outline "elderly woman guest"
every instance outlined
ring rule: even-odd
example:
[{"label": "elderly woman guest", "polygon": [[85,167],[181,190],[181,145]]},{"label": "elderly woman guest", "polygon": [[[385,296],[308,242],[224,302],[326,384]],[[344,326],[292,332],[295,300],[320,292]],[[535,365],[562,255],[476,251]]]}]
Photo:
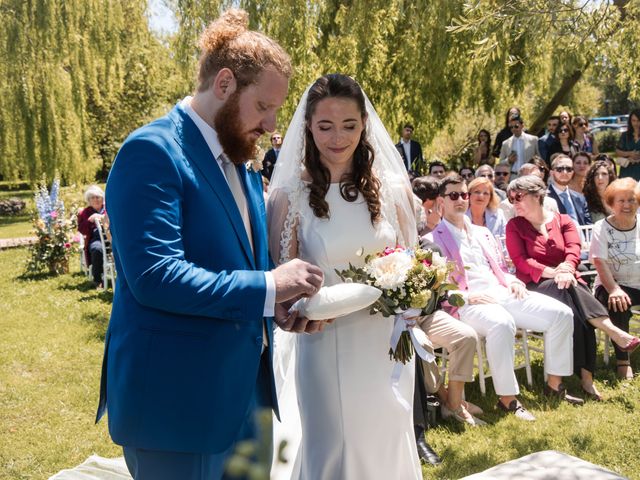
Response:
[{"label": "elderly woman guest", "polygon": [[492,183],[488,178],[480,177],[471,181],[468,185],[468,190],[470,195],[469,208],[467,211],[467,215],[475,225],[486,226],[494,236],[503,236],[505,233],[506,222],[503,211],[498,208],[500,200],[496,194]]},{"label": "elderly woman guest", "polygon": [[96,224],[96,220],[105,222],[104,229],[107,230],[108,226],[108,218],[106,214],[104,203],[105,196],[103,190],[96,185],[92,185],[84,192],[84,198],[88,206],[78,213],[78,229],[85,239],[85,256],[87,265],[91,265],[92,276],[95,285],[99,288],[102,284],[103,264],[103,249]]},{"label": "elderly woman guest", "polygon": [[630,112],[628,123],[627,131],[621,134],[616,150],[616,154],[619,158],[619,162],[622,167],[620,170],[620,177],[631,177],[636,180],[640,180],[640,109],[636,109]]},{"label": "elderly woman guest", "polygon": [[584,182],[591,163],[591,158],[589,154],[584,152],[577,152],[572,157],[574,173],[568,186],[570,189],[579,193],[583,193]]},{"label": "elderly woman guest", "polygon": [[[521,166],[518,172],[518,177],[529,175],[535,175],[542,179],[544,178],[544,174],[545,168],[548,176],[548,168],[543,160],[539,157],[535,156],[530,162]],[[516,216],[514,207],[507,197],[506,199],[500,202],[499,207],[502,210],[507,222],[512,218]],[[550,196],[545,196],[543,202],[543,208],[551,212],[557,213],[559,210],[556,200],[549,197]],[[534,162],[537,158],[541,164]]]},{"label": "elderly woman guest", "polygon": [[542,206],[546,188],[538,177],[531,175],[512,180],[508,189],[508,194],[515,207],[517,217],[508,222],[506,230],[506,242],[508,251],[516,269],[516,276],[527,284],[527,288],[550,296],[571,307],[574,313],[574,370],[581,378],[583,391],[592,399],[601,400],[600,394],[593,383],[593,373],[595,369],[596,343],[594,328],[602,329],[622,351],[629,352],[640,346],[640,340],[617,327],[610,320],[606,309],[591,293],[585,283],[576,273],[580,258],[581,243],[577,229],[569,216],[545,211]]},{"label": "elderly woman guest", "polygon": [[[612,211],[611,215],[598,221],[594,226],[590,249],[590,256],[598,273],[595,282],[595,295],[608,310],[609,315],[614,325],[627,332],[629,331],[629,321],[632,315],[630,307],[640,303],[640,229],[638,225],[638,211],[637,182],[630,178],[614,180],[605,190],[605,202]],[[617,362],[617,373],[620,378],[631,379],[633,375],[629,360],[629,353],[614,345]]]},{"label": "elderly woman guest", "polygon": [[609,208],[604,200],[604,193],[608,185],[616,179],[616,175],[615,170],[609,162],[602,160],[598,160],[590,167],[587,173],[584,186],[583,191],[593,223],[604,218],[611,213]]}]

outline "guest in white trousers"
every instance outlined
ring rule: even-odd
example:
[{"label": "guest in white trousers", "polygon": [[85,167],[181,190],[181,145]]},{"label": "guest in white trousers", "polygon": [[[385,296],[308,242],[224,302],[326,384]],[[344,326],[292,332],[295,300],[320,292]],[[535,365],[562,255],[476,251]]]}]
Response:
[{"label": "guest in white trousers", "polygon": [[446,256],[459,266],[452,276],[465,300],[465,305],[456,312],[461,320],[476,330],[478,334],[486,338],[486,352],[496,394],[500,397],[497,406],[504,411],[513,413],[520,419],[531,421],[536,418],[522,406],[518,400],[519,389],[513,368],[516,327],[544,332],[545,354],[545,372],[549,375],[544,394],[564,399],[573,404],[582,404],[584,400],[568,395],[562,383],[562,377],[572,375],[572,350],[573,312],[569,307],[550,297],[526,290],[525,284],[505,270],[501,251],[494,237],[487,228],[473,225],[466,216],[469,196],[466,184],[460,176],[451,176],[443,179],[439,191],[443,209],[443,220],[429,235],[430,239],[439,245]]}]

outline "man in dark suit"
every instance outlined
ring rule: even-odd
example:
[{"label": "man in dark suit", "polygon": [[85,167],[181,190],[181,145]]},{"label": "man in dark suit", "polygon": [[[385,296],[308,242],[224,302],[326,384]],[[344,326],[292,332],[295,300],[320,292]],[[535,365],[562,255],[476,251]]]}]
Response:
[{"label": "man in dark suit", "polygon": [[571,158],[563,154],[556,154],[552,160],[551,179],[547,195],[557,201],[559,212],[570,216],[576,225],[587,225],[593,223],[590,214],[585,197],[581,194],[570,189],[568,186],[574,174],[573,165]]},{"label": "man in dark suit", "polygon": [[282,135],[278,132],[273,132],[271,136],[271,140],[272,148],[267,151],[264,157],[263,162],[263,168],[262,173],[266,178],[270,180],[282,145]]},{"label": "man in dark suit", "polygon": [[404,125],[400,142],[396,146],[402,158],[407,171],[417,176],[422,175],[425,165],[421,145],[412,139],[414,129],[413,125],[408,123]]},{"label": "man in dark suit", "polygon": [[272,366],[273,320],[285,330],[313,333],[323,326],[287,314],[285,302],[299,295],[313,295],[321,286],[322,270],[298,259],[273,269],[268,252],[266,218],[260,173],[246,168],[261,133],[275,129],[277,111],[285,99],[292,70],[289,57],[279,45],[262,34],[247,30],[248,14],[239,10],[229,10],[211,24],[203,35],[196,94],[183,100],[167,115],[133,132],[121,147],[108,178],[107,196],[117,273],[117,280],[111,317],[106,336],[97,422],[108,408],[110,434],[114,442],[122,446],[128,468],[135,480],[218,480],[224,477],[225,464],[239,442],[257,438],[256,411],[270,407],[278,414]]}]

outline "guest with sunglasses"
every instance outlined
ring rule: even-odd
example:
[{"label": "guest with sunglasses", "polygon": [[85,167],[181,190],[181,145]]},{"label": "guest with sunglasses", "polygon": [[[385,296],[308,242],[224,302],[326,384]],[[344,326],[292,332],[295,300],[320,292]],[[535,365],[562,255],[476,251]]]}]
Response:
[{"label": "guest with sunglasses", "polygon": [[561,214],[566,214],[573,220],[576,225],[585,225],[593,223],[588,209],[586,201],[583,195],[570,189],[569,185],[574,174],[573,160],[565,154],[556,154],[552,159],[551,181],[548,190],[549,197],[554,199],[557,203]]},{"label": "guest with sunglasses", "polygon": [[492,374],[494,387],[499,399],[497,407],[525,421],[535,420],[534,416],[524,408],[518,400],[519,389],[513,368],[516,327],[546,332],[545,370],[549,380],[544,390],[547,395],[564,399],[570,403],[581,404],[582,400],[568,395],[561,382],[563,377],[571,374],[571,354],[572,312],[567,306],[539,294],[527,292],[524,283],[505,271],[501,248],[492,234],[487,228],[472,224],[465,214],[469,204],[468,189],[462,178],[456,175],[445,178],[440,185],[440,201],[443,205],[444,219],[427,238],[435,242],[449,260],[455,262],[457,268],[451,275],[465,301],[464,305],[457,310],[460,320],[473,328],[480,335],[485,337],[487,358]]},{"label": "guest with sunglasses", "polygon": [[566,214],[555,214],[545,211],[542,206],[546,187],[538,177],[530,175],[511,181],[508,190],[509,199],[513,202],[517,216],[508,222],[506,232],[506,245],[516,270],[516,276],[527,285],[528,289],[547,295],[571,308],[573,320],[573,372],[580,376],[583,390],[592,400],[602,400],[593,382],[596,350],[595,328],[604,331],[622,351],[629,352],[640,346],[640,340],[617,327],[609,319],[607,311],[591,292],[577,272],[580,261],[581,240],[574,222]]},{"label": "guest with sunglasses", "polygon": [[561,124],[557,131],[556,139],[549,148],[549,158],[552,159],[555,154],[562,153],[570,157],[579,151],[579,145],[573,140],[574,133],[570,124]]},{"label": "guest with sunglasses", "polygon": [[507,161],[511,167],[510,171],[513,177],[515,177],[519,168],[530,160],[535,155],[539,156],[538,141],[538,137],[524,132],[524,121],[520,115],[515,115],[509,118],[509,127],[513,135],[503,143],[500,152],[500,161]]},{"label": "guest with sunglasses", "polygon": [[546,186],[547,186],[550,173],[549,164],[550,166],[550,160],[548,161],[544,159],[540,156],[535,156],[528,162],[536,166],[541,173],[541,177]]},{"label": "guest with sunglasses", "polygon": [[584,152],[595,155],[599,154],[597,143],[594,137],[589,133],[588,126],[588,122],[586,118],[582,116],[577,116],[572,119],[572,124],[574,131],[574,140],[578,146],[580,152]]},{"label": "guest with sunglasses", "polygon": [[472,167],[466,166],[462,166],[464,167],[461,167],[458,173],[464,179],[467,184],[468,185],[475,177],[475,171]]},{"label": "guest with sunglasses", "polygon": [[[493,182],[495,188],[495,180],[496,176],[493,167],[487,164],[477,167],[475,174],[476,178],[486,178]],[[506,199],[506,192],[500,189],[494,188],[495,193],[499,197],[500,201]]]},{"label": "guest with sunglasses", "polygon": [[[548,169],[545,162],[539,157],[534,157],[531,163],[527,163],[521,167],[518,173],[518,177],[529,175],[534,175],[540,178],[546,184],[544,181],[544,173],[540,166],[545,167],[548,176]],[[512,218],[515,217],[515,210],[512,203],[507,198],[501,202],[500,201],[499,207],[502,211],[507,222]],[[556,201],[548,196],[544,196],[543,208],[551,212],[558,213],[558,205]],[[541,166],[537,165],[541,161]],[[539,162],[533,162],[537,159]]]},{"label": "guest with sunglasses", "polygon": [[513,134],[510,128],[510,118],[513,116],[520,116],[521,112],[519,108],[513,105],[506,113],[505,118],[505,127],[499,131],[496,137],[494,145],[492,150],[492,154],[495,158],[500,157],[501,148],[504,141],[511,137]]}]

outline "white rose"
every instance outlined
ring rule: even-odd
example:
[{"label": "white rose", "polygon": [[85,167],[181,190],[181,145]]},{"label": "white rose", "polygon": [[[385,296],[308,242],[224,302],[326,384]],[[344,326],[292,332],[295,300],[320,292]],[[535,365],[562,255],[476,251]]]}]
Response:
[{"label": "white rose", "polygon": [[375,278],[375,282],[377,286],[383,289],[395,289],[404,285],[409,271],[413,265],[413,261],[410,256],[403,252],[396,252],[383,257],[379,257],[373,260],[365,267],[368,274]]},{"label": "white rose", "polygon": [[432,255],[432,260],[431,258],[432,264],[436,267],[446,267],[446,259],[443,257],[437,252],[433,252]]}]

